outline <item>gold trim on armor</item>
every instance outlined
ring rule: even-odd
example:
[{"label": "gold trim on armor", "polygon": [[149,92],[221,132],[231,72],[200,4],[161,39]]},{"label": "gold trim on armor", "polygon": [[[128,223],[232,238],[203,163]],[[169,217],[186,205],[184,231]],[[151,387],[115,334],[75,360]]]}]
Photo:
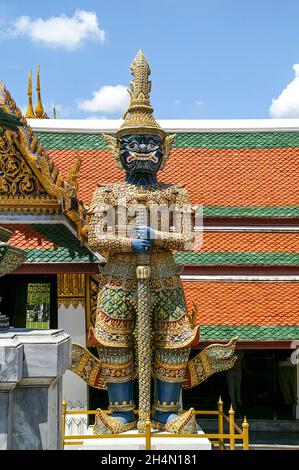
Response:
[{"label": "gold trim on armor", "polygon": [[172,402],[168,404],[165,401],[161,403],[159,400],[157,401],[155,401],[153,405],[154,410],[164,412],[177,412],[180,408],[180,403],[178,402],[176,403]]},{"label": "gold trim on armor", "polygon": [[165,424],[154,420],[152,423],[152,425],[155,430],[164,431],[175,434],[183,434],[187,433],[196,434],[198,431],[198,427],[194,413],[194,409],[190,408],[186,413],[180,414],[169,422]]},{"label": "gold trim on armor", "polygon": [[[185,314],[181,319],[167,322],[168,321],[157,321],[154,323],[156,336],[155,337],[155,346],[157,347],[171,349],[178,349],[187,348],[191,346],[195,346],[199,341],[199,336],[200,330],[198,325],[191,330],[188,317]],[[185,330],[188,323],[188,331]]]},{"label": "gold trim on armor", "polygon": [[165,431],[168,432],[178,434],[190,433],[194,434],[198,432],[198,427],[194,413],[194,409],[190,408],[187,412],[179,415],[175,418],[173,418],[170,422],[166,423],[165,427]]},{"label": "gold trim on armor", "polygon": [[134,401],[130,400],[127,404],[126,400],[121,403],[115,402],[114,403],[110,402],[108,409],[112,411],[113,412],[127,411],[131,411],[134,410],[135,406],[135,405]]},{"label": "gold trim on armor", "polygon": [[93,427],[93,434],[117,434],[134,429],[136,429],[136,421],[126,424],[123,423],[116,418],[112,417],[108,415],[102,410],[99,407],[96,411],[95,420]]}]

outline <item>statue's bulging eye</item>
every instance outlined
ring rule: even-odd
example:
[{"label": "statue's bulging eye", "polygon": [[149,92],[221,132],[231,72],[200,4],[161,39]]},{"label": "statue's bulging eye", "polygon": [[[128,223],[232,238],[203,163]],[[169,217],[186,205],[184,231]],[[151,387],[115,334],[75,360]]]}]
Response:
[{"label": "statue's bulging eye", "polygon": [[136,144],[137,143],[133,143],[129,145],[129,148],[133,149],[137,147]]}]

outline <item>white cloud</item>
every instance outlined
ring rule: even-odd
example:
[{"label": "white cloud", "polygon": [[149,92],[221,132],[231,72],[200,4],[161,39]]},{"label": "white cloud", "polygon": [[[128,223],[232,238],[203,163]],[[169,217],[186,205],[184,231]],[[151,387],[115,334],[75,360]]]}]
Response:
[{"label": "white cloud", "polygon": [[194,103],[195,105],[199,106],[199,107],[204,105],[204,101],[202,100],[195,100]]},{"label": "white cloud", "polygon": [[269,109],[269,113],[272,118],[299,118],[299,64],[294,64],[293,68],[295,72],[295,77],[282,91],[278,98],[272,100],[272,103]]},{"label": "white cloud", "polygon": [[89,100],[82,100],[78,102],[78,106],[81,110],[94,113],[99,112],[109,113],[120,112],[124,112],[128,105],[129,100],[129,96],[127,91],[127,87],[119,84],[115,86],[107,85],[103,86],[98,90],[93,92],[93,97]]},{"label": "white cloud", "polygon": [[47,19],[39,18],[34,20],[27,16],[22,16],[16,19],[14,23],[11,35],[16,36],[23,35],[27,36],[34,42],[38,42],[48,46],[65,48],[70,50],[78,48],[84,41],[90,40],[103,42],[105,39],[105,31],[100,29],[96,13],[77,9],[71,18],[63,14],[61,16],[51,17]]}]

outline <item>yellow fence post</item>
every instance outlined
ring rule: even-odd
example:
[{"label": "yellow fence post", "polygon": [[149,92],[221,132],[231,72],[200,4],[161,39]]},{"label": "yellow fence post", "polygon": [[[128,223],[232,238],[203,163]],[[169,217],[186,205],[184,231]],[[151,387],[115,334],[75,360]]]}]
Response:
[{"label": "yellow fence post", "polygon": [[[221,397],[222,396],[219,396],[218,407],[218,434],[223,434],[223,403]],[[222,436],[221,438],[220,436],[218,441],[219,445],[219,450],[223,450],[224,449]]]},{"label": "yellow fence post", "polygon": [[235,437],[234,439],[235,431],[235,419],[234,421],[235,416],[235,412],[232,406],[232,404],[229,410],[229,425],[230,443],[230,450],[235,450]]},{"label": "yellow fence post", "polygon": [[245,416],[242,424],[243,434],[243,450],[249,450],[249,424],[247,421],[246,417]]},{"label": "yellow fence post", "polygon": [[145,428],[146,446],[146,450],[151,450],[151,423],[150,419],[147,419],[146,421]]},{"label": "yellow fence post", "polygon": [[62,449],[64,449],[65,435],[66,417],[66,412],[67,404],[66,400],[63,400],[62,405]]}]

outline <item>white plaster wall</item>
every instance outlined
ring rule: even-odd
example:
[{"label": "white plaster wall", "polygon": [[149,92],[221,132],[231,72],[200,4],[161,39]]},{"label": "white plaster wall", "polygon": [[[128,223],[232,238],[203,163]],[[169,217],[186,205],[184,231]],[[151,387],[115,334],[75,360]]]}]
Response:
[{"label": "white plaster wall", "polygon": [[[85,309],[83,304],[79,304],[75,309],[72,305],[67,308],[63,306],[59,307],[58,312],[58,328],[64,329],[71,337],[73,343],[78,343],[85,347],[86,345],[86,340]],[[71,371],[66,371],[63,377],[62,395],[63,399],[66,399],[69,405],[68,408],[87,409],[87,398],[88,388],[86,383]]]}]

